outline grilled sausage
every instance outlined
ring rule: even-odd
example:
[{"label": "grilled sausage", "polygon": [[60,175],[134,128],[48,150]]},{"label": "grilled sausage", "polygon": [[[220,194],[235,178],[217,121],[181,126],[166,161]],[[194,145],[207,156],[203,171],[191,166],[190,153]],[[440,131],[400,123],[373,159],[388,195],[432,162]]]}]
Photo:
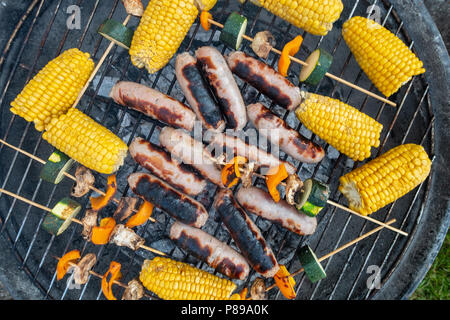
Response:
[{"label": "grilled sausage", "polygon": [[205,77],[208,81],[223,112],[227,121],[228,127],[237,130],[242,130],[245,126],[247,122],[247,118],[246,107],[239,89],[232,73],[229,68],[225,59],[219,51],[213,47],[205,47],[200,48],[195,52],[198,62]]},{"label": "grilled sausage", "polygon": [[194,256],[203,261],[213,268],[230,278],[244,280],[249,275],[249,266],[244,257],[229,246],[200,229],[191,227],[179,222],[175,222],[170,229],[170,238],[175,241],[177,245],[184,249]]},{"label": "grilled sausage", "polygon": [[231,190],[222,188],[217,195],[213,205],[220,218],[230,233],[234,241],[241,252],[255,271],[268,278],[273,277],[279,269],[278,263],[271,249],[267,244],[261,233],[260,229],[256,225],[247,215],[243,209],[239,205],[233,197]]},{"label": "grilled sausage", "polygon": [[270,221],[274,222],[291,231],[300,235],[309,235],[315,232],[317,221],[315,217],[310,217],[300,213],[296,210],[294,206],[289,205],[285,200],[280,200],[277,204],[272,198],[270,194],[256,187],[251,187],[247,188],[240,188],[236,194],[236,198],[242,207],[250,212]]},{"label": "grilled sausage", "polygon": [[149,174],[143,173],[133,173],[128,178],[128,182],[131,189],[134,193],[143,199],[153,204],[160,209],[167,213],[175,219],[191,226],[199,228],[204,225],[208,217],[208,213],[202,204],[177,190],[158,178]]},{"label": "grilled sausage", "polygon": [[296,86],[280,74],[274,69],[263,62],[245,54],[244,52],[237,51],[229,54],[226,58],[232,72],[248,83],[281,106],[290,111],[299,106],[302,100],[299,87]]},{"label": "grilled sausage", "polygon": [[161,131],[159,137],[160,144],[168,150],[171,154],[185,163],[190,165],[199,171],[201,175],[220,187],[223,187],[221,176],[221,171],[217,168],[216,163],[211,160],[213,157],[206,149],[202,142],[194,139],[188,134],[181,130],[177,130],[169,127],[164,127]]},{"label": "grilled sausage", "polygon": [[316,163],[321,161],[325,154],[323,148],[304,137],[295,130],[291,128],[280,118],[260,103],[258,103],[247,106],[248,115],[250,120],[258,130],[260,134],[267,137],[272,143],[278,145],[287,154],[293,158],[306,163]]},{"label": "grilled sausage", "polygon": [[286,169],[289,174],[293,174],[296,172],[296,168],[291,164],[285,161],[283,161],[261,149],[254,145],[247,144],[247,143],[236,137],[234,137],[224,134],[217,134],[212,138],[211,144],[220,149],[225,147],[227,153],[231,152],[235,155],[246,157],[250,162],[255,162],[258,166],[269,167],[279,167],[282,163],[285,165]]},{"label": "grilled sausage", "polygon": [[191,195],[197,195],[205,190],[207,184],[205,180],[193,172],[186,166],[172,159],[171,154],[159,147],[137,136],[130,145],[129,148],[130,153],[134,160],[153,174],[185,193]]},{"label": "grilled sausage", "polygon": [[187,106],[171,97],[164,94],[156,90],[135,82],[120,81],[115,84],[110,92],[110,96],[116,103],[138,111],[150,117],[175,127],[177,127],[192,131],[196,118],[195,113]]},{"label": "grilled sausage", "polygon": [[216,103],[210,89],[204,80],[198,67],[197,66],[197,59],[187,52],[177,55],[175,66],[177,80],[189,104],[192,108],[197,116],[202,122],[204,127],[209,130],[216,132],[222,132],[225,128],[226,125],[219,107]]}]

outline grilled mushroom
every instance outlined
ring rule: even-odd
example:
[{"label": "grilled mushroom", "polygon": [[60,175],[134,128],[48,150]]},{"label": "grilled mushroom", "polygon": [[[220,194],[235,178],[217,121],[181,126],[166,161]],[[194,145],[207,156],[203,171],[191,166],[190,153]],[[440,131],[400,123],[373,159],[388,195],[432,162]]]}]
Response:
[{"label": "grilled mushroom", "polygon": [[134,279],[129,282],[128,283],[127,288],[126,288],[122,297],[122,300],[139,300],[143,297],[144,293],[144,289],[140,282],[136,279]]},{"label": "grilled mushroom", "polygon": [[126,10],[127,14],[136,16],[140,17],[142,16],[144,12],[144,8],[142,3],[141,0],[122,0],[122,2]]},{"label": "grilled mushroom", "polygon": [[85,167],[81,165],[79,165],[76,170],[75,174],[76,180],[76,182],[73,188],[72,187],[71,195],[75,197],[81,197],[85,195],[94,184],[95,182],[95,178],[90,170]]},{"label": "grilled mushroom", "polygon": [[303,187],[303,183],[300,178],[296,175],[289,175],[286,182],[286,201],[291,205],[295,205],[295,196],[298,191]]},{"label": "grilled mushroom", "polygon": [[116,244],[118,246],[125,246],[133,250],[137,250],[139,247],[145,243],[144,239],[136,234],[133,230],[127,227],[122,224],[117,224],[113,230],[110,237],[109,242]]},{"label": "grilled mushroom", "polygon": [[263,32],[258,32],[255,36],[251,46],[256,55],[263,59],[267,59],[268,56],[271,50],[276,44],[275,38],[274,37],[270,31],[261,31]]},{"label": "grilled mushroom", "polygon": [[120,222],[126,219],[132,214],[138,200],[137,198],[129,197],[122,197],[120,201],[116,210],[113,215],[113,218],[117,221],[115,222]]},{"label": "grilled mushroom", "polygon": [[90,272],[96,262],[96,255],[92,253],[88,253],[90,254],[85,255],[77,264],[74,268],[73,278],[75,283],[81,285],[87,283]]},{"label": "grilled mushroom", "polygon": [[250,293],[252,300],[267,300],[266,289],[266,287],[263,279],[259,277],[257,278],[256,278],[252,285],[250,289]]},{"label": "grilled mushroom", "polygon": [[90,209],[87,209],[84,217],[81,221],[83,226],[82,234],[81,232],[82,236],[85,240],[90,240],[92,228],[97,225],[97,220],[98,212],[94,210]]},{"label": "grilled mushroom", "polygon": [[247,188],[252,186],[252,176],[255,169],[255,164],[254,162],[250,162],[246,167],[243,173],[241,173],[241,178],[242,184],[244,188]]}]

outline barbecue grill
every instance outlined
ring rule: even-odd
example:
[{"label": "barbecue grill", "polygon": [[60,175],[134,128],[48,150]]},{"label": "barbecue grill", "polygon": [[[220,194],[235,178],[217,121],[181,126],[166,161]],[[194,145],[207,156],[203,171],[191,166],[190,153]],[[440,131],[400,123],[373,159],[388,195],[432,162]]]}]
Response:
[{"label": "barbecue grill", "polygon": [[[409,297],[425,275],[441,246],[450,222],[450,182],[449,160],[450,110],[448,100],[449,59],[441,38],[424,5],[416,0],[344,1],[344,10],[333,31],[324,37],[310,35],[251,3],[240,4],[236,0],[220,1],[211,12],[216,20],[222,24],[231,11],[238,11],[249,19],[248,35],[253,36],[259,31],[270,30],[276,38],[278,48],[299,34],[305,38],[299,56],[303,60],[319,46],[332,53],[335,58],[330,72],[373,92],[377,91],[357,64],[341,36],[342,23],[354,15],[369,16],[368,6],[376,5],[380,10],[382,24],[401,38],[424,62],[427,73],[415,77],[390,99],[398,104],[395,108],[325,77],[317,87],[305,89],[342,100],[376,119],[384,125],[380,147],[372,152],[373,158],[402,143],[421,143],[433,161],[431,174],[425,182],[401,199],[372,215],[381,222],[396,218],[395,226],[409,233],[408,238],[385,229],[323,262],[328,277],[313,285],[303,274],[296,277],[297,299],[397,299]],[[95,31],[107,17],[123,22],[126,13],[120,1],[80,0],[30,1],[26,2],[2,1],[0,25],[9,37],[1,40],[3,51],[0,62],[0,138],[45,160],[54,150],[30,124],[9,112],[9,105],[25,84],[50,60],[66,49],[76,47],[91,54],[96,62],[110,43]],[[81,226],[74,224],[62,235],[55,238],[40,228],[46,212],[0,193],[0,233],[6,238],[22,270],[46,299],[103,299],[99,279],[91,276],[87,284],[75,289],[65,281],[56,281],[56,258],[73,249],[96,253],[99,261],[93,269],[100,274],[105,273],[112,259],[122,264],[124,283],[138,276],[143,259],[155,257],[152,253],[140,250],[135,252],[112,245],[96,246],[80,237]],[[132,66],[126,49],[115,46],[77,107],[107,127],[129,144],[137,135],[156,143],[163,124],[113,102],[108,96],[109,90],[118,79],[139,82],[168,94],[181,101],[185,101],[174,74],[174,59],[163,69],[153,75]],[[290,271],[300,269],[295,250],[304,244],[310,245],[319,257],[358,237],[377,226],[335,207],[327,206],[318,217],[318,228],[312,236],[301,237],[267,221],[250,214],[262,231],[281,264],[285,264]],[[49,207],[69,193],[73,182],[67,179],[56,186],[39,179],[41,164],[6,146],[0,145],[0,187]],[[302,179],[312,177],[330,184],[332,199],[343,204],[347,204],[337,189],[339,177],[362,164],[350,160],[313,135],[290,114],[238,79],[246,104],[261,101],[303,134],[326,148],[327,156],[320,164],[307,164],[296,162],[281,152],[280,157],[295,164]],[[189,263],[213,273],[213,269],[176,247],[168,237],[168,227],[174,219],[156,209],[152,215],[158,222],[148,222],[137,230],[149,246],[167,253],[172,258]],[[213,45],[226,55],[230,50],[219,41],[220,27],[204,32],[197,19],[178,51],[194,51],[198,46]],[[210,212],[210,218],[203,229],[234,247],[229,233],[216,221],[211,207],[217,188],[211,184],[208,192],[197,197]],[[133,195],[126,184],[128,174],[142,170],[129,156],[117,176],[121,196]],[[68,29],[66,23],[69,16],[66,9],[71,5],[78,5],[81,15],[81,29]],[[297,84],[300,66],[293,64],[289,73],[290,80]],[[375,270],[379,270],[380,286],[373,287],[367,284]],[[235,281],[240,288],[249,285],[257,275],[253,272],[246,281]],[[102,189],[107,184],[104,176],[96,174],[96,186]],[[271,52],[266,62],[274,67],[279,57]],[[269,299],[284,299],[277,289],[269,292]],[[242,50],[252,54],[249,42],[244,41]],[[134,28],[140,21],[133,17],[128,24]],[[88,195],[80,199],[85,208],[88,204]],[[264,188],[264,181],[258,178],[255,184]],[[116,287],[118,298],[123,289]]]}]

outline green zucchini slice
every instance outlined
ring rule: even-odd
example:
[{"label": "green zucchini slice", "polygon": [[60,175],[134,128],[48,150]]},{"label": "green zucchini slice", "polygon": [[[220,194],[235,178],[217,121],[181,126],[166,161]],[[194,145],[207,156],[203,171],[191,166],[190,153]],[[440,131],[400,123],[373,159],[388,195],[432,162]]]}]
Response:
[{"label": "green zucchini slice", "polygon": [[326,278],[326,273],[318,259],[312,250],[308,245],[306,245],[299,249],[298,254],[299,261],[303,268],[307,276],[312,283],[314,283],[322,279]]},{"label": "green zucchini slice", "polygon": [[312,217],[316,216],[323,208],[327,203],[329,196],[329,189],[328,185],[322,183],[314,179],[307,179],[304,183],[303,188],[303,192],[297,195],[296,207],[300,212]]},{"label": "green zucchini slice", "polygon": [[310,54],[306,61],[307,65],[302,68],[299,78],[300,82],[303,82],[310,85],[316,86],[325,75],[328,71],[333,61],[333,56],[324,50],[319,48]]},{"label": "green zucchini slice", "polygon": [[243,34],[244,36],[246,31],[247,25],[247,18],[241,15],[236,12],[232,12],[228,17],[221,32],[220,37],[220,41],[227,45],[235,50],[239,50],[243,39]]},{"label": "green zucchini slice", "polygon": [[65,154],[58,150],[55,150],[50,156],[45,164],[42,169],[40,174],[40,178],[45,181],[55,184],[60,183],[64,177],[64,173],[69,171],[74,162],[74,160],[69,157]]},{"label": "green zucchini slice", "polygon": [[107,19],[99,27],[98,31],[101,35],[107,39],[128,50],[130,48],[134,32],[135,31],[125,26],[121,23],[111,19]]},{"label": "green zucchini slice", "polygon": [[65,197],[57,203],[51,212],[47,213],[42,224],[42,228],[51,234],[57,236],[61,234],[68,228],[71,223],[73,218],[78,214],[82,207],[79,203],[74,200],[70,198]]}]

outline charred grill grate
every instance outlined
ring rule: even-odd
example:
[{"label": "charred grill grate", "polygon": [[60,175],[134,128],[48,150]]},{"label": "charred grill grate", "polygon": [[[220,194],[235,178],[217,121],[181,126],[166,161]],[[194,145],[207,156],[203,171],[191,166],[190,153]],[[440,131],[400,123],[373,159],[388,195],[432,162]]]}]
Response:
[{"label": "charred grill grate", "polygon": [[[44,64],[67,48],[77,47],[92,54],[96,62],[109,44],[95,30],[106,17],[121,21],[127,16],[120,1],[42,1],[34,8],[23,31],[23,41],[16,41],[5,61],[0,67],[6,76],[1,79],[0,109],[1,113],[0,138],[44,159],[49,155],[52,149],[34,129],[33,125],[9,113],[9,104],[26,83]],[[56,261],[53,256],[62,256],[67,250],[78,249],[83,252],[94,252],[100,260],[93,270],[103,275],[112,259],[122,263],[124,283],[138,276],[143,259],[155,256],[147,252],[134,252],[111,245],[95,246],[80,238],[81,226],[74,224],[62,235],[56,238],[39,229],[45,212],[0,194],[1,232],[8,238],[23,269],[48,299],[101,299],[100,280],[91,277],[86,285],[74,289],[64,281],[56,282]],[[392,5],[387,1],[344,1],[344,10],[333,31],[325,38],[310,35],[267,12],[250,4],[239,6],[237,0],[219,1],[212,12],[215,19],[222,23],[231,10],[239,11],[249,19],[248,35],[253,36],[257,31],[270,30],[275,36],[279,47],[299,33],[305,38],[299,57],[305,59],[318,45],[331,52],[335,58],[330,72],[373,92],[373,87],[356,63],[340,34],[343,21],[355,15],[367,16],[367,7],[375,3],[381,10],[382,22],[414,49],[414,44],[408,36]],[[110,86],[119,79],[141,82],[186,102],[174,75],[174,58],[164,69],[153,75],[132,66],[127,51],[115,46],[80,103],[79,108],[118,135],[129,145],[135,136],[141,136],[157,144],[158,133],[163,124],[112,102],[107,96]],[[375,118],[384,125],[380,147],[372,152],[374,157],[401,143],[421,143],[431,157],[434,153],[434,117],[431,111],[428,86],[423,76],[417,76],[393,97],[399,106],[394,108],[326,78],[315,88],[305,89],[338,98]],[[402,257],[410,240],[385,229],[322,263],[329,277],[313,285],[302,275],[297,276],[297,299],[353,299],[370,298],[374,292],[367,287],[367,267],[373,265],[380,266],[382,284],[387,280]],[[295,255],[296,248],[307,242],[320,257],[373,228],[375,226],[328,205],[319,216],[317,232],[310,237],[300,237],[251,214],[280,261],[290,270],[296,270],[300,267]],[[0,164],[1,187],[50,207],[69,192],[72,182],[66,179],[56,187],[39,180],[40,164],[0,144]],[[247,85],[237,79],[246,103],[261,101],[303,134],[326,148],[327,157],[317,165],[299,163],[281,153],[281,157],[297,165],[299,176],[304,179],[312,176],[330,184],[333,200],[346,203],[337,190],[338,177],[360,165],[349,160],[305,129],[295,118]],[[413,236],[422,212],[422,205],[428,194],[430,178],[421,186],[395,203],[379,211],[374,217],[382,221],[397,218],[395,225]],[[146,244],[165,252],[175,259],[191,263],[210,272],[215,271],[174,246],[167,236],[168,227],[173,220],[157,209],[154,216],[158,223],[148,223],[137,230],[146,240]],[[208,32],[202,31],[197,19],[178,52],[195,50],[198,46],[212,44],[224,54],[231,52],[217,40],[221,30],[214,27]],[[234,246],[227,231],[214,221],[211,206],[217,188],[212,184],[207,193],[196,197],[209,210],[211,218],[203,229],[223,241]],[[118,174],[119,189],[124,196],[133,194],[126,185],[126,176],[141,169],[129,156]],[[68,30],[65,25],[67,17],[66,8],[73,4],[80,6],[82,15],[82,30]],[[289,78],[296,84],[300,67],[294,64]],[[266,63],[275,66],[278,57],[271,53]],[[101,189],[106,183],[105,177],[97,175],[97,184]],[[240,286],[246,285],[256,277],[254,271],[246,281],[236,282]],[[277,290],[271,290],[270,299],[283,299]],[[244,42],[242,50],[252,53],[248,42]],[[81,199],[81,205],[88,206],[88,195]],[[134,17],[129,24],[134,27],[139,23]],[[121,296],[123,288],[116,287],[117,297]],[[263,182],[257,179],[255,184],[263,187]]]}]

